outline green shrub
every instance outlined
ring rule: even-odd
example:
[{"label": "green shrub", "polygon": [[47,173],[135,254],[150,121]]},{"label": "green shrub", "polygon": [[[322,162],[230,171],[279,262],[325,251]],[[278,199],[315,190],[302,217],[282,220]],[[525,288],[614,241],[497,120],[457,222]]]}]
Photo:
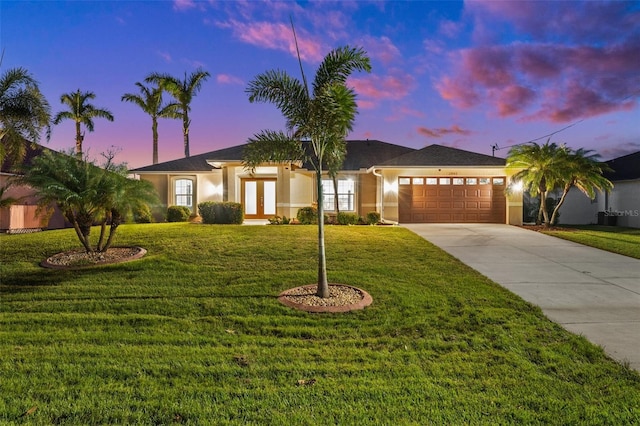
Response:
[{"label": "green shrub", "polygon": [[366,218],[366,223],[370,225],[374,225],[379,223],[381,221],[381,217],[380,213],[375,211],[372,211],[367,213]]},{"label": "green shrub", "polygon": [[211,224],[215,223],[215,202],[209,201],[207,202],[203,202],[198,204],[198,211],[203,223],[207,224]]},{"label": "green shrub", "polygon": [[149,223],[153,222],[152,212],[149,206],[145,204],[141,205],[133,211],[133,219],[135,223]]},{"label": "green shrub", "polygon": [[337,220],[338,224],[343,225],[354,225],[358,224],[360,220],[360,216],[358,214],[354,213],[339,212],[337,216]]},{"label": "green shrub", "polygon": [[230,202],[205,202],[198,204],[198,212],[202,218],[202,222],[206,224],[242,224],[244,220],[244,213],[242,209],[242,205],[240,203]]},{"label": "green shrub", "polygon": [[279,216],[275,216],[273,217],[268,219],[269,223],[273,225],[275,225],[290,224],[291,220],[291,219],[286,217],[286,216],[281,217]]},{"label": "green shrub", "polygon": [[297,214],[297,218],[300,223],[306,225],[313,224],[317,224],[318,218],[318,213],[316,207],[303,207],[298,210]]},{"label": "green shrub", "polygon": [[189,218],[191,214],[191,210],[185,206],[169,206],[167,210],[167,222],[186,222]]}]

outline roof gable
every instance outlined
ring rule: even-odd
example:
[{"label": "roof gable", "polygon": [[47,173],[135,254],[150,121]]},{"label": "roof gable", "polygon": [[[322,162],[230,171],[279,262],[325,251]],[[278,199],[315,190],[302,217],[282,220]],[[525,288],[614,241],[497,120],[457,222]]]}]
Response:
[{"label": "roof gable", "polygon": [[440,145],[433,144],[424,148],[396,157],[379,165],[384,166],[419,167],[442,166],[503,166],[507,163],[505,159]]},{"label": "roof gable", "polygon": [[636,179],[640,178],[640,151],[620,157],[607,161],[606,163],[614,172],[605,172],[604,176],[612,181],[627,180]]},{"label": "roof gable", "polygon": [[196,155],[185,158],[178,159],[130,170],[135,173],[144,172],[202,172],[211,171],[213,167],[207,161],[230,162],[241,162],[243,149],[246,145],[244,144]]}]

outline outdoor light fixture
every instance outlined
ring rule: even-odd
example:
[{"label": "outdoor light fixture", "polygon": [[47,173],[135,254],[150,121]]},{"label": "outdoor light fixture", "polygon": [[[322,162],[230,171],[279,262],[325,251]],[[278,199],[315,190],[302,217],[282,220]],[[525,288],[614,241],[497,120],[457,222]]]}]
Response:
[{"label": "outdoor light fixture", "polygon": [[515,192],[522,192],[523,188],[523,184],[522,181],[512,181],[511,184],[511,190]]},{"label": "outdoor light fixture", "polygon": [[384,192],[387,193],[391,192],[393,193],[397,193],[398,191],[398,185],[397,181],[390,182],[386,181],[384,183]]}]

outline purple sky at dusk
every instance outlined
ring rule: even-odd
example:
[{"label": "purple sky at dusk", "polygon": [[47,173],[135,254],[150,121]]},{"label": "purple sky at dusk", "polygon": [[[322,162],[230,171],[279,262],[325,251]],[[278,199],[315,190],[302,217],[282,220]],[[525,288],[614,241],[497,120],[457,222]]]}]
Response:
[{"label": "purple sky at dusk", "polygon": [[[138,91],[134,84],[153,72],[163,72],[182,77],[200,67],[212,74],[192,103],[191,155],[241,144],[262,129],[283,130],[284,120],[273,104],[250,104],[244,90],[256,74],[273,69],[284,69],[297,79],[300,75],[289,20],[295,21],[305,72],[312,78],[321,59],[333,48],[348,44],[365,48],[372,61],[372,73],[355,73],[348,82],[358,93],[359,113],[350,139],[377,139],[418,149],[436,143],[491,155],[493,143],[502,148],[495,155],[506,157],[510,145],[526,142],[572,126],[552,136],[554,142],[597,150],[605,160],[640,150],[640,2],[518,1],[429,2],[425,1],[279,2],[235,1],[134,1],[32,2],[3,0],[0,4],[0,48],[4,50],[2,69],[23,66],[34,75],[55,113],[63,109],[59,95],[77,90],[96,92],[95,106],[110,109],[116,121],[95,120],[95,132],[85,134],[84,148],[93,158],[113,146],[122,149],[116,158],[133,168],[152,164],[151,119],[135,105],[119,101],[124,93]],[[180,120],[160,120],[159,156],[161,162],[183,157]],[[42,144],[58,150],[74,147],[74,124],[68,121],[54,127],[50,141]]]}]

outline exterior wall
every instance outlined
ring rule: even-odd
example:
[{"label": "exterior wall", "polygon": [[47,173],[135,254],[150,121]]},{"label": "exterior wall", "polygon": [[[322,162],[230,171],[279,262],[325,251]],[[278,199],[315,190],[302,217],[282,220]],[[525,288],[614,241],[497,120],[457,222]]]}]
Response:
[{"label": "exterior wall", "polygon": [[614,182],[614,187],[608,197],[608,203],[607,210],[617,217],[617,226],[640,228],[640,179],[624,181]]},{"label": "exterior wall", "polygon": [[[571,188],[563,204],[560,208],[559,213],[558,223],[568,225],[596,224],[598,220],[598,211],[602,211],[603,207],[599,205],[604,197],[603,193],[598,193],[595,199],[592,200],[579,190],[575,188]],[[555,198],[559,198],[561,193],[552,195]]]},{"label": "exterior wall", "polygon": [[289,215],[286,217],[296,217],[297,213],[300,208],[311,206],[316,200],[316,180],[314,172],[304,171],[296,171],[291,173],[290,190],[290,196]]},{"label": "exterior wall", "polygon": [[[51,229],[60,229],[65,227],[65,220],[62,214],[57,207],[52,206],[53,211],[48,218],[46,214],[37,215],[36,213],[38,198],[34,196],[34,192],[32,188],[22,185],[12,185],[8,187],[3,196],[6,198],[13,198],[20,199],[19,203],[6,208],[0,209],[0,230],[5,231],[24,229],[44,228]],[[3,175],[0,175],[0,188],[9,184],[10,175]]]},{"label": "exterior wall", "polygon": [[368,174],[360,174],[358,177],[358,184],[356,190],[356,195],[358,200],[357,205],[357,213],[361,216],[365,217],[367,213],[374,211],[379,211],[379,200],[378,177],[370,173]]},{"label": "exterior wall", "polygon": [[[506,176],[509,183],[509,177],[518,171],[511,171],[501,167],[459,167],[457,168],[409,168],[387,169],[377,169],[375,173],[381,173],[383,177],[383,204],[380,212],[383,220],[394,222],[398,222],[399,218],[398,176],[424,176],[459,177],[470,176],[479,177]],[[514,192],[506,197],[506,223],[514,225],[522,225],[523,210],[522,191]]]}]

